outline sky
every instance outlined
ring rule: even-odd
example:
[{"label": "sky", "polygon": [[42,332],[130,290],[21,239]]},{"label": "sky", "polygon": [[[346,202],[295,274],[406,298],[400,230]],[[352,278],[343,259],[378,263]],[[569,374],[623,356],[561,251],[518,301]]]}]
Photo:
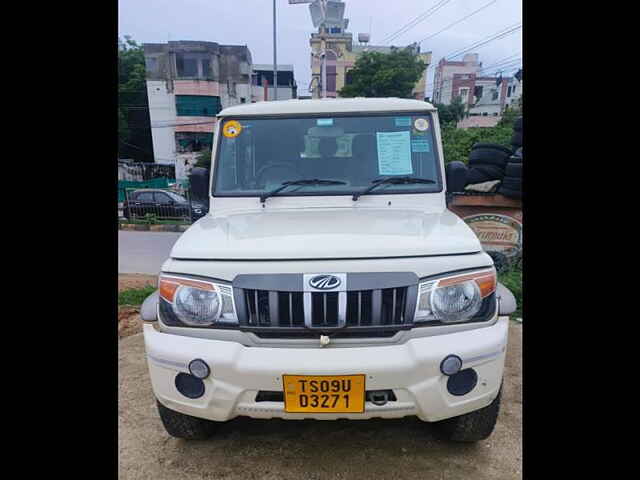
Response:
[{"label": "sky", "polygon": [[[440,59],[522,22],[522,0],[346,0],[345,17],[349,19],[348,31],[353,33],[355,43],[359,32],[371,33],[370,45],[389,45],[404,46],[426,38],[488,4],[484,9],[421,44],[421,52],[431,51],[433,67],[429,67],[427,97],[431,95],[434,66]],[[255,64],[273,64],[272,0],[119,0],[118,23],[119,36],[129,35],[139,43],[162,43],[171,40],[196,40],[248,46]],[[289,4],[287,0],[277,0],[277,58],[279,64],[293,64],[299,95],[309,95],[308,88],[311,78],[309,37],[313,29],[308,4]],[[504,76],[513,74],[521,64],[516,60],[522,56],[522,28],[511,34],[474,49],[470,53],[477,52],[485,68],[505,59],[517,62],[505,64]],[[413,20],[433,9],[432,13],[390,43],[382,41]],[[487,70],[482,75],[490,75],[494,70]],[[461,56],[452,59],[461,60]]]}]

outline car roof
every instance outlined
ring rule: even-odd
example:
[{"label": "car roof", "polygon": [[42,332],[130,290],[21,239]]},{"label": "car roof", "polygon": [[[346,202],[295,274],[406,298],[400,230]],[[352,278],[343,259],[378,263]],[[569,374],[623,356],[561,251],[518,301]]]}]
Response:
[{"label": "car roof", "polygon": [[218,117],[227,116],[279,115],[292,114],[347,113],[378,112],[398,112],[433,111],[437,109],[430,103],[413,99],[389,98],[370,98],[356,97],[358,98],[302,100],[296,99],[277,101],[263,101],[255,103],[238,105],[226,108],[219,113]]}]

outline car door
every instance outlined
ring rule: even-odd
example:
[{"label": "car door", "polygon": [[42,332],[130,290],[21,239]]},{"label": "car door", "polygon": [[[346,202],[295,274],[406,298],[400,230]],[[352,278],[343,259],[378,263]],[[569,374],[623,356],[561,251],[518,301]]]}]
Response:
[{"label": "car door", "polygon": [[133,206],[133,213],[137,216],[143,217],[148,213],[155,213],[155,201],[153,197],[153,192],[140,192],[136,194]]},{"label": "car door", "polygon": [[170,196],[163,192],[154,192],[155,204],[156,202],[158,212],[157,213],[159,217],[175,217],[177,216],[175,207],[175,203]]}]

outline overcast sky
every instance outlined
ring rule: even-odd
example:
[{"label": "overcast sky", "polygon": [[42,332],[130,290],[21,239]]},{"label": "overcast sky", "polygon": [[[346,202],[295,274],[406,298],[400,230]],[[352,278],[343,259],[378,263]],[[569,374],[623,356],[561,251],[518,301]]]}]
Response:
[{"label": "overcast sky", "polygon": [[[119,36],[129,35],[139,43],[164,42],[171,40],[197,40],[249,46],[254,63],[273,63],[272,20],[272,0],[119,0]],[[521,0],[345,0],[346,8],[345,17],[349,19],[348,31],[352,32],[356,42],[358,33],[370,31],[372,45],[389,45],[384,39],[441,2],[442,7],[393,41],[392,45],[403,46],[426,38],[487,4],[492,3],[476,14],[421,44],[422,51],[432,51],[434,65],[443,57],[473,44],[522,21]],[[313,30],[308,4],[289,5],[288,0],[277,0],[277,52],[279,64],[294,64],[299,95],[308,95],[307,90],[311,78],[309,36]],[[479,53],[483,66],[487,67],[503,59],[512,60],[522,56],[522,29],[473,50]],[[434,66],[429,71],[427,97],[431,95]],[[504,74],[513,74],[519,64],[508,64]]]}]

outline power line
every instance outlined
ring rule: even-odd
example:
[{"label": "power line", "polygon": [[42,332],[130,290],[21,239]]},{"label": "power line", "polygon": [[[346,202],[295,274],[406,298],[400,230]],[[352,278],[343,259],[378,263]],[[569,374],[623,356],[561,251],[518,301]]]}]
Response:
[{"label": "power line", "polygon": [[484,9],[496,2],[498,0],[492,0],[487,4],[464,17],[451,24],[439,31],[418,41],[417,43],[421,43],[432,38],[454,26],[463,21],[469,18]]},{"label": "power line", "polygon": [[[519,64],[522,59],[521,57],[515,58],[511,58],[520,54],[521,50],[515,53],[501,59],[497,61],[492,64],[482,68],[473,74],[477,75],[494,70],[505,68],[507,72],[512,70],[516,68],[521,68],[521,65],[516,66],[514,65],[511,69],[511,64]],[[442,89],[446,84],[453,82],[453,78],[448,78],[439,83],[438,88]],[[431,86],[429,93],[433,93],[436,87],[435,82]]]},{"label": "power line", "polygon": [[504,29],[494,34],[492,34],[468,46],[461,49],[458,49],[444,56],[448,61],[471,50],[473,50],[499,39],[503,38],[508,35],[514,33],[522,27],[522,23],[520,22]]},{"label": "power line", "polygon": [[390,42],[395,39],[407,32],[433,14],[452,0],[441,0],[426,11],[419,15],[392,34],[388,35],[383,39],[381,43],[386,43]]}]

